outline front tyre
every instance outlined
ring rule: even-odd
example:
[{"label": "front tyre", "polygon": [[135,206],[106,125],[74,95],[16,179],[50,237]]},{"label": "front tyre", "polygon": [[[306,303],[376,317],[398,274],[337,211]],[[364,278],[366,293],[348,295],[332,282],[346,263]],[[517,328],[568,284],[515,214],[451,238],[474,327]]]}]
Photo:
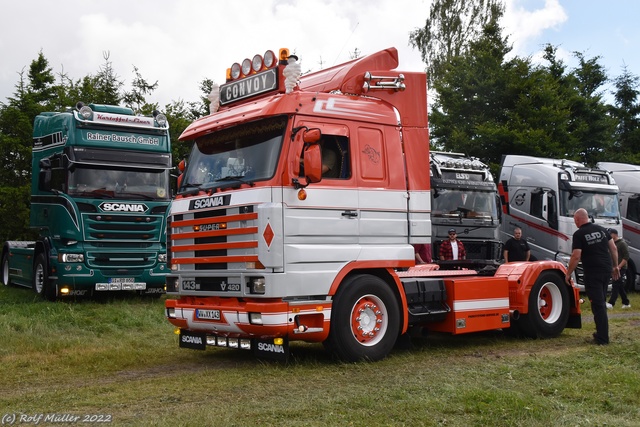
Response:
[{"label": "front tyre", "polygon": [[343,283],[335,296],[332,309],[330,332],[325,347],[330,350],[341,360],[347,362],[354,362],[363,360],[372,361],[377,361],[386,357],[393,347],[398,337],[400,329],[400,314],[398,302],[396,296],[388,284],[380,278],[372,275],[358,275]]},{"label": "front tyre", "polygon": [[34,265],[33,276],[33,289],[35,293],[50,301],[55,300],[55,291],[50,284],[46,257],[43,253],[39,253],[36,257]]},{"label": "front tyre", "polygon": [[533,338],[550,338],[558,336],[564,329],[567,323],[569,315],[569,294],[567,285],[563,282],[559,275],[550,271],[545,271],[539,276],[531,290],[529,297],[528,308],[529,313],[522,315],[518,322],[520,328],[525,336]]}]

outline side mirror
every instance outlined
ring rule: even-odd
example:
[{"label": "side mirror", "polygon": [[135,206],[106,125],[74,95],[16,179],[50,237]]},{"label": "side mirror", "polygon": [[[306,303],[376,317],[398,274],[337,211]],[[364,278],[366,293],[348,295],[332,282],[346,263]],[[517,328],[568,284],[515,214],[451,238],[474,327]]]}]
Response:
[{"label": "side mirror", "polygon": [[306,178],[308,183],[315,183],[321,181],[322,177],[322,160],[321,149],[318,144],[314,144],[307,147],[304,151],[304,169]]},{"label": "side mirror", "polygon": [[310,144],[316,143],[321,139],[322,135],[321,131],[317,128],[312,128],[314,129],[306,129],[303,135],[303,142]]},{"label": "side mirror", "polygon": [[42,191],[51,191],[51,163],[50,159],[42,159],[39,161],[40,171],[38,177],[38,189]]}]

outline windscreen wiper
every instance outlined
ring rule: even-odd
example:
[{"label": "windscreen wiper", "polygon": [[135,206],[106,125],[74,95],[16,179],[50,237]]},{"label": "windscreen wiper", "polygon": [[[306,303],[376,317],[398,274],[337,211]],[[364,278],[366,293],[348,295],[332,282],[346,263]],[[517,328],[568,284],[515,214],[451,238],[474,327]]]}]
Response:
[{"label": "windscreen wiper", "polygon": [[245,177],[241,175],[233,176],[229,175],[222,178],[217,179],[215,182],[228,181],[237,181],[250,186],[254,186],[256,184],[252,181],[248,181],[243,179]]}]

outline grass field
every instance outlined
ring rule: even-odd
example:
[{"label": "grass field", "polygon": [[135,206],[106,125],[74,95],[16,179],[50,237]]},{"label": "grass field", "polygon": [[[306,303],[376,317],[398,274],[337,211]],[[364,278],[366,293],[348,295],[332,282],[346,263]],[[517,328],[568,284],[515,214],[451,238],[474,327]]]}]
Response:
[{"label": "grass field", "polygon": [[[171,325],[164,319],[163,298],[151,300],[134,297],[108,300],[52,303],[41,301],[28,289],[0,286],[0,421],[21,425],[67,425],[74,419],[65,414],[84,417],[93,424],[111,420],[111,425],[154,426],[586,426],[640,426],[640,295],[632,294],[632,310],[610,310],[611,346],[594,346],[583,342],[594,330],[588,302],[583,307],[583,329],[566,330],[559,338],[550,340],[528,340],[508,338],[499,332],[454,336],[436,334],[412,339],[412,350],[396,351],[382,362],[346,364],[334,362],[319,344],[292,343],[292,358],[288,364],[258,361],[248,352],[212,348],[204,352],[180,349]],[[53,414],[60,416],[58,423],[51,422]]]}]

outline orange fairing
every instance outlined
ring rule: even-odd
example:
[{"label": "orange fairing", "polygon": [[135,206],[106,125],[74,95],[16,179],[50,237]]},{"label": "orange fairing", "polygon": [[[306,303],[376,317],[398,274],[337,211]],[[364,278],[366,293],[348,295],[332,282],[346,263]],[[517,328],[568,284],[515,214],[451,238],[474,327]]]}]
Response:
[{"label": "orange fairing", "polygon": [[[506,277],[509,283],[510,305],[512,310],[517,310],[522,314],[527,314],[529,309],[528,299],[530,291],[538,277],[546,270],[556,270],[564,282],[566,270],[565,266],[561,262],[546,260],[548,261],[506,263],[499,267],[494,277]],[[571,314],[580,314],[579,297],[579,292],[578,288],[567,284],[570,288],[571,300]]]}]

